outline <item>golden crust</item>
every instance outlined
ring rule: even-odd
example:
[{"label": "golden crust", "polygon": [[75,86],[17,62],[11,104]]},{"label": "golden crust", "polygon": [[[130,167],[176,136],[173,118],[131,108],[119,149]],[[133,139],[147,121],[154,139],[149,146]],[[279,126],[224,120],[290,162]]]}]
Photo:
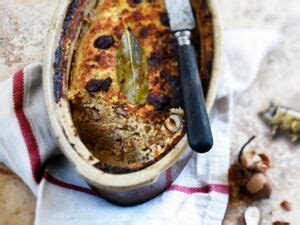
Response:
[{"label": "golden crust", "polygon": [[[89,20],[87,27],[81,36],[75,55],[71,75],[68,96],[72,102],[71,106],[73,119],[82,140],[93,154],[100,161],[100,165],[135,170],[145,167],[171,149],[173,145],[177,143],[183,135],[184,131],[183,124],[174,134],[164,127],[164,120],[170,113],[170,103],[175,101],[179,107],[180,90],[178,81],[175,43],[167,23],[163,0],[158,0],[154,2],[144,2],[135,4],[129,0],[119,0],[111,1],[107,0],[98,5]],[[125,27],[129,27],[138,39],[148,60],[148,68],[149,96],[150,100],[145,104],[140,106],[131,104],[119,88],[116,75],[116,57],[117,49],[120,44]],[[92,80],[103,80],[112,78],[107,91],[102,91],[90,94],[87,89],[87,84]],[[98,37],[108,36],[110,44],[103,49],[94,46]],[[168,99],[167,105],[161,107],[162,98]],[[120,110],[124,111],[120,116]]]},{"label": "golden crust", "polygon": [[[176,43],[169,28],[164,4],[164,0],[143,0],[138,5],[131,0],[102,0],[95,8],[89,18],[85,18],[85,24],[77,46],[72,66],[69,84],[68,97],[70,101],[73,120],[79,134],[83,142],[99,162],[96,166],[101,169],[113,173],[118,173],[134,171],[144,168],[162,157],[172,149],[180,140],[184,134],[184,126],[183,111],[179,108],[181,104],[181,99],[176,50]],[[138,39],[148,59],[148,70],[149,92],[147,104],[142,105],[133,105],[120,90],[116,75],[116,55],[124,30],[128,26]],[[181,124],[180,128],[173,133],[165,127],[166,118],[175,113],[180,116]],[[105,91],[89,92],[86,85],[93,80],[107,81]],[[211,53],[211,35],[205,29],[203,33],[206,37],[201,35],[204,47],[202,54]],[[95,47],[95,43],[98,38],[105,36],[113,39],[109,46],[103,49]],[[200,68],[204,71],[204,78],[209,77],[212,55],[210,54],[206,65]],[[200,25],[211,24],[210,17],[199,14],[202,19]],[[192,37],[197,41],[193,44],[198,48],[199,33],[194,32]],[[202,57],[201,61],[207,60]]]},{"label": "golden crust", "polygon": [[[129,0],[116,0],[112,1],[105,1],[97,7],[94,13],[95,15],[91,20],[88,29],[83,35],[76,52],[75,62],[73,66],[69,96],[71,98],[78,97],[82,99],[90,98],[89,94],[85,91],[85,87],[88,81],[92,79],[104,79],[107,77],[112,77],[112,84],[108,92],[97,93],[101,98],[111,102],[112,96],[118,96],[119,100],[127,104],[131,110],[144,117],[151,117],[155,109],[150,103],[142,106],[136,106],[131,104],[120,90],[117,83],[115,66],[116,62],[116,52],[120,42],[124,29],[124,25],[130,28],[139,40],[148,59],[153,59],[155,65],[149,67],[148,73],[150,93],[155,93],[159,92],[168,95],[173,91],[167,86],[163,86],[163,80],[160,76],[161,70],[166,70],[170,74],[177,76],[177,65],[175,48],[175,44],[168,26],[163,25],[160,20],[161,14],[165,12],[163,0],[154,1],[156,3],[143,2],[139,4],[134,4]],[[95,40],[102,35],[111,35],[114,39],[114,44],[109,49],[101,50],[94,47]]]}]

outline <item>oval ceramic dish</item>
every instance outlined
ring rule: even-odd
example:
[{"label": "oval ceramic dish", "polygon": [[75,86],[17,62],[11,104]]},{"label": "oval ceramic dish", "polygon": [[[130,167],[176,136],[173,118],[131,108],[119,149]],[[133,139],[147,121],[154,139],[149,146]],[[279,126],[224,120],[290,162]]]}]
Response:
[{"label": "oval ceramic dish", "polygon": [[[93,166],[93,158],[90,152],[81,141],[73,124],[68,100],[66,94],[68,87],[68,79],[71,66],[72,58],[78,37],[81,31],[84,18],[100,1],[92,0],[62,0],[59,4],[49,31],[43,69],[43,85],[48,114],[53,132],[62,151],[75,168],[78,174],[102,197],[111,202],[122,205],[130,205],[140,203],[150,199],[154,197],[163,191],[173,182],[183,169],[193,153],[188,147],[187,139],[185,135],[174,148],[158,161],[151,165],[145,168],[135,172],[124,174],[113,174],[104,172],[98,169]],[[206,94],[207,109],[210,111],[215,99],[218,83],[219,68],[221,63],[221,45],[220,28],[218,18],[217,9],[214,0],[192,0],[193,7],[198,24],[198,28],[200,33],[200,49],[201,55],[200,59],[201,77]]]}]

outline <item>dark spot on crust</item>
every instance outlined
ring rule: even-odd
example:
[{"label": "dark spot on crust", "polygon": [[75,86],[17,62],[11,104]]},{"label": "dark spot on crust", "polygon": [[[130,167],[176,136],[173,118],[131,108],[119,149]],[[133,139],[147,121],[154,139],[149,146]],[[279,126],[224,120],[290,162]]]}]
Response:
[{"label": "dark spot on crust", "polygon": [[170,101],[171,101],[170,97],[162,93],[150,93],[148,96],[147,102],[151,105],[153,105],[156,111],[162,111],[168,107],[170,106]]},{"label": "dark spot on crust", "polygon": [[171,99],[170,102],[170,106],[174,108],[177,108],[181,106],[182,105],[182,101],[181,90],[180,81],[178,76],[172,75],[167,71],[166,70],[162,70],[160,73],[160,77],[166,81],[167,82],[163,82],[163,87],[161,87],[165,90],[169,90],[170,93],[169,94]]},{"label": "dark spot on crust", "polygon": [[153,51],[148,59],[148,64],[151,66],[156,67],[154,66],[158,66],[162,63],[163,57],[163,56],[162,52],[158,51],[155,51],[154,53]]},{"label": "dark spot on crust", "polygon": [[[101,51],[99,54],[94,57],[94,59],[100,66],[101,64],[101,68],[104,69],[111,67],[113,65],[114,59],[113,55],[108,53],[104,51]],[[89,67],[92,65],[87,64],[87,67]],[[92,58],[91,60],[93,60]]]},{"label": "dark spot on crust", "polygon": [[143,1],[141,0],[127,0],[127,4],[128,3],[130,7],[134,8],[138,7],[138,5]]},{"label": "dark spot on crust", "polygon": [[140,11],[134,11],[131,16],[134,21],[138,21],[144,18],[143,17],[143,16]]},{"label": "dark spot on crust", "polygon": [[[130,12],[126,7],[123,11],[122,9],[121,15],[125,15],[129,13]],[[130,5],[132,5],[132,4],[131,0],[128,0]]]},{"label": "dark spot on crust", "polygon": [[171,81],[171,82],[178,79],[177,77],[172,75],[166,70],[162,70],[160,73],[160,77],[166,80],[167,81]]},{"label": "dark spot on crust", "polygon": [[167,12],[164,12],[160,13],[160,20],[161,24],[165,26],[169,26],[169,17]]},{"label": "dark spot on crust", "polygon": [[[172,96],[171,98],[170,105],[172,108],[178,108],[182,106],[182,99],[180,91],[179,93],[178,92],[176,93],[176,94]],[[177,93],[178,93],[178,96],[177,94]]]},{"label": "dark spot on crust", "polygon": [[148,35],[148,28],[147,27],[143,27],[143,29],[142,27],[139,33],[140,37],[142,38],[146,38]]},{"label": "dark spot on crust", "polygon": [[110,48],[114,43],[115,42],[113,37],[110,35],[105,35],[98,37],[94,42],[94,47],[99,49],[103,49],[104,50]]},{"label": "dark spot on crust", "polygon": [[175,38],[171,38],[169,41],[169,43],[166,50],[166,54],[168,57],[172,57],[173,58],[177,57],[177,40]]},{"label": "dark spot on crust", "polygon": [[122,38],[122,31],[121,27],[117,26],[119,27],[115,27],[114,30],[114,32],[117,38],[120,39]]},{"label": "dark spot on crust", "polygon": [[151,85],[154,86],[158,84],[159,80],[159,78],[158,77],[154,77],[150,82]]},{"label": "dark spot on crust", "polygon": [[141,3],[142,0],[133,0],[131,1],[135,4],[137,4]]},{"label": "dark spot on crust", "polygon": [[158,29],[155,24],[151,23],[150,24],[146,26],[148,30],[148,35],[154,35],[157,31]]},{"label": "dark spot on crust", "polygon": [[162,120],[164,116],[161,111],[145,111],[144,114],[144,116],[150,119],[158,119]]},{"label": "dark spot on crust", "polygon": [[85,88],[89,93],[93,93],[101,91],[103,91],[107,92],[112,82],[112,79],[109,77],[105,78],[107,79],[103,79],[97,80],[99,79],[93,79],[88,82],[85,87]]}]

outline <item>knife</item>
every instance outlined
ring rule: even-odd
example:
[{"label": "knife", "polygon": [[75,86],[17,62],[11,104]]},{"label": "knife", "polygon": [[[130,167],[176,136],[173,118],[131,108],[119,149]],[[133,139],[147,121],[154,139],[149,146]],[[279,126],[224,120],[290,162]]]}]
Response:
[{"label": "knife", "polygon": [[186,120],[187,122],[187,136],[190,147],[195,151],[200,153],[204,153],[210,150],[213,144],[213,139],[211,131],[210,124],[205,104],[204,96],[196,59],[195,51],[191,43],[191,30],[196,27],[191,5],[189,0],[166,0],[166,6],[170,22],[170,27],[178,43],[178,47],[179,69],[181,86],[183,98],[183,102]]}]

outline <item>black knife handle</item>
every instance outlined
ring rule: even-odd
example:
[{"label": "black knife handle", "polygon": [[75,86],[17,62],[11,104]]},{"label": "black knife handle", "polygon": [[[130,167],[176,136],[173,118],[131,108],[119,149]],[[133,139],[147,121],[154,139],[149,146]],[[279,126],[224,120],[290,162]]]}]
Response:
[{"label": "black knife handle", "polygon": [[210,124],[206,108],[202,86],[198,69],[198,65],[196,59],[195,51],[193,47],[190,42],[190,31],[181,31],[176,33],[175,33],[179,46],[178,50],[179,58],[179,64],[181,85],[185,115],[187,123],[187,135],[189,144],[191,148],[199,153],[204,153],[210,150],[213,144],[213,139],[211,131]]}]

